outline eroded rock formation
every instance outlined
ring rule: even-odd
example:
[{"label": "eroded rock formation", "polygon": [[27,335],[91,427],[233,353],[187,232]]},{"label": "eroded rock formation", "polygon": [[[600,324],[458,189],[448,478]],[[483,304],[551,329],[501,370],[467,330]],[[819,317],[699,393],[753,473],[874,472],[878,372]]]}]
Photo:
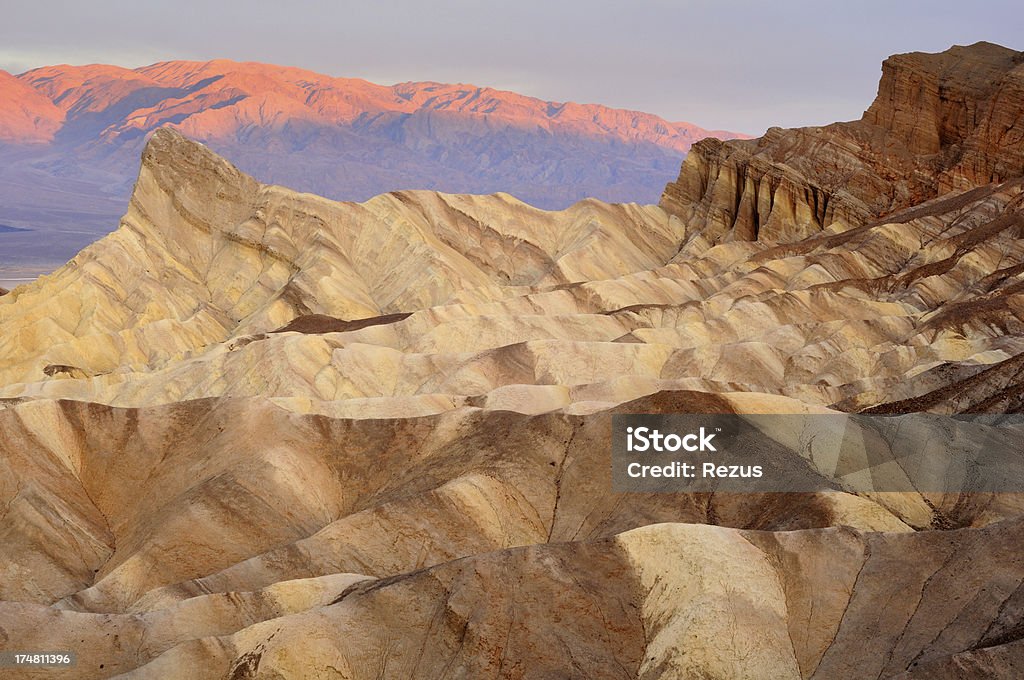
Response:
[{"label": "eroded rock formation", "polygon": [[838,223],[851,228],[942,195],[1024,175],[1024,59],[1019,52],[985,42],[968,47],[955,47],[939,55],[915,53],[892,56],[883,63],[878,96],[859,121],[818,127],[786,130],[774,128],[757,140],[721,142],[712,138],[698,143],[684,162],[678,181],[667,186],[660,204],[713,239],[795,241]]}]

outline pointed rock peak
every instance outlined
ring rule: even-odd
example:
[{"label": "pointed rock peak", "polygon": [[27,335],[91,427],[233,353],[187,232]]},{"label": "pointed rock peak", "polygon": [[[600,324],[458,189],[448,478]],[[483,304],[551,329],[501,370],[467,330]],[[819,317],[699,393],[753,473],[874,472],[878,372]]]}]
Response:
[{"label": "pointed rock peak", "polygon": [[154,132],[146,144],[142,156],[142,173],[150,172],[158,184],[167,188],[227,185],[249,194],[259,186],[257,182],[203,144],[192,140],[172,128],[164,127]]},{"label": "pointed rock peak", "polygon": [[143,164],[154,164],[158,165],[179,164],[190,166],[217,165],[226,165],[235,171],[239,172],[233,165],[201,143],[190,139],[171,127],[162,127],[154,132],[148,140],[144,149],[142,158]]},{"label": "pointed rock peak", "polygon": [[152,216],[161,215],[161,230],[166,231],[167,225],[182,220],[186,223],[206,229],[222,230],[236,224],[246,216],[261,185],[229,162],[202,144],[189,139],[173,129],[162,128],[153,133],[143,151],[140,173],[132,194],[132,205],[142,208],[143,214]]}]

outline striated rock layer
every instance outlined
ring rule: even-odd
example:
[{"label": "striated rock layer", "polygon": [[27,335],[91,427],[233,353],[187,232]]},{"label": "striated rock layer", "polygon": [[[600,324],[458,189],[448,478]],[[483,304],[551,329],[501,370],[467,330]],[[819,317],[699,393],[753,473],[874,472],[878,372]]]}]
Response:
[{"label": "striated rock layer", "polygon": [[1022,498],[1015,494],[855,493],[836,479],[834,491],[799,494],[610,494],[610,432],[613,413],[1021,412],[1024,402],[1024,174],[1015,110],[1022,54],[983,44],[935,55],[905,55],[887,60],[878,98],[861,121],[814,130],[772,131],[759,141],[699,144],[660,206],[611,205],[590,199],[558,213],[539,210],[510,197],[401,192],[346,204],[259,183],[205,147],[167,129],[152,135],[122,226],[54,273],[0,298],[0,636],[6,649],[74,649],[80,662],[61,677],[474,677],[673,678],[1018,677],[1021,664]]},{"label": "striated rock layer", "polygon": [[667,186],[660,202],[670,212],[680,215],[707,239],[795,241],[838,223],[851,228],[941,195],[1016,178],[1024,173],[1024,58],[1021,53],[987,42],[967,47],[955,47],[939,55],[916,53],[892,56],[883,63],[878,96],[859,121],[790,130],[774,128],[757,140],[723,142],[711,138],[697,144],[683,165],[678,181]]},{"label": "striated rock layer", "polygon": [[150,142],[123,227],[50,276],[14,291],[0,308],[0,322],[20,330],[0,337],[0,398],[69,398],[133,407],[211,396],[265,397],[291,410],[346,416],[421,415],[472,405],[535,412],[564,408],[592,410],[668,388],[770,393],[849,410],[915,397],[1021,353],[1017,298],[1021,273],[1024,184],[1015,179],[940,198],[858,228],[831,227],[794,245],[733,241],[708,247],[687,223],[657,207],[584,202],[567,211],[548,214],[505,196],[448,196],[416,191],[382,196],[364,204],[339,204],[255,182],[201,146],[165,130]]}]

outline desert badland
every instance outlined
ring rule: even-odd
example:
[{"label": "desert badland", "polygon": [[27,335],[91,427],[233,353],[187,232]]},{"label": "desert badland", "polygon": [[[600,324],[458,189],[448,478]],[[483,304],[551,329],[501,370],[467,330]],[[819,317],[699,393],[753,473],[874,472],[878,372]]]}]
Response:
[{"label": "desert badland", "polygon": [[[1019,677],[1024,660],[1024,499],[1014,494],[855,493],[755,494],[613,494],[608,476],[611,415],[618,413],[1019,413],[1024,394],[1024,53],[982,42],[936,54],[901,54],[885,60],[877,97],[859,121],[802,129],[772,129],[760,139],[696,142],[657,205],[611,204],[588,198],[562,211],[543,211],[505,193],[473,196],[402,190],[358,202],[337,202],[257,181],[186,134],[162,127],[149,136],[121,226],[54,272],[0,297],[0,635],[4,648],[75,650],[78,662],[58,676],[155,678],[906,678]],[[58,677],[54,670],[26,670],[23,677]]]}]

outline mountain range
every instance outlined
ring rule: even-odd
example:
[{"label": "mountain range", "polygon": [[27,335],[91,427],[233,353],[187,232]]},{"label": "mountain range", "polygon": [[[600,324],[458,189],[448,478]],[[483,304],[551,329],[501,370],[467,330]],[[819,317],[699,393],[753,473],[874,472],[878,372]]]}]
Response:
[{"label": "mountain range", "polygon": [[857,122],[771,131],[757,140],[698,141],[655,205],[613,204],[590,198],[561,211],[543,211],[504,193],[479,196],[398,190],[359,203],[339,202],[258,181],[207,147],[168,127],[149,135],[121,226],[52,273],[0,296],[0,639],[12,649],[74,650],[78,662],[61,677],[192,678],[691,678],[1016,678],[1024,661],[1024,507],[1020,494],[861,489],[797,446],[774,462],[815,472],[824,490],[804,493],[613,493],[610,478],[613,417],[625,414],[891,414],[914,431],[940,437],[962,413],[1021,414],[1024,402],[1024,53],[980,42],[937,54],[905,53],[885,60],[877,98]]},{"label": "mountain range", "polygon": [[423,82],[384,86],[357,79],[335,78],[295,68],[221,60],[208,62],[167,62],[136,69],[104,65],[44,67],[15,76],[0,71],[0,151],[6,159],[0,171],[0,222],[32,229],[37,233],[5,238],[1,267],[19,264],[51,269],[99,236],[113,230],[134,182],[138,159],[148,134],[161,127],[172,127],[233,160],[241,168],[271,182],[341,200],[361,201],[394,189],[429,189],[461,193],[507,192],[541,208],[562,208],[585,198],[652,203],[693,142],[710,135],[728,139],[739,135],[665,120],[650,114],[568,102],[549,102],[510,92],[462,84]]}]

